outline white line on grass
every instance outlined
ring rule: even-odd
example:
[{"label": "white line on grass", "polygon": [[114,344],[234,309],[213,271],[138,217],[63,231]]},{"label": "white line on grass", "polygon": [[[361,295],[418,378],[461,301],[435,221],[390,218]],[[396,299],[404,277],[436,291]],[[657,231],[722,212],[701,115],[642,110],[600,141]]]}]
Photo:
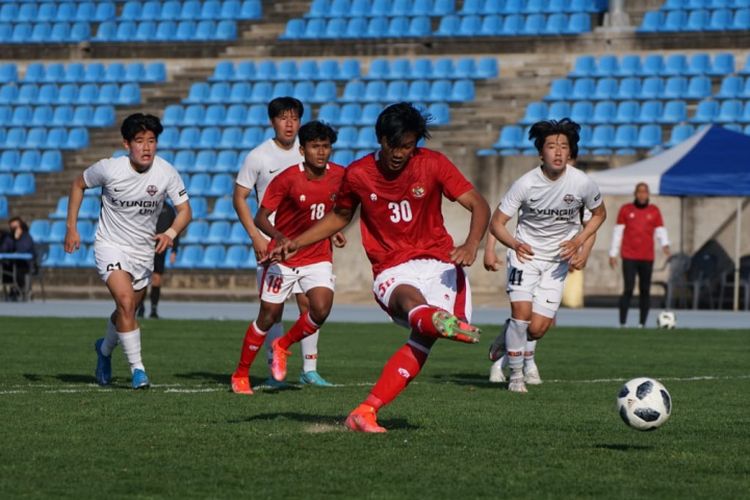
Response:
[{"label": "white line on grass", "polygon": [[[64,384],[60,385],[50,384],[16,384],[10,385],[5,389],[0,388],[0,396],[33,393],[58,394],[70,394],[116,392],[112,389],[125,388],[127,386],[101,387],[96,384]],[[229,392],[229,386],[222,384],[203,385],[163,384],[152,384],[149,390],[173,394],[212,393],[217,392]],[[750,375],[722,376],[710,376],[674,377],[655,377],[661,381],[689,382],[719,380],[739,380],[750,379]],[[577,380],[549,379],[544,381],[545,384],[586,384],[609,383],[620,383],[628,379],[622,378],[590,379]],[[360,382],[348,384],[336,384],[332,386],[338,388],[359,387],[371,387],[374,382]],[[253,389],[273,389],[268,385],[258,385]],[[419,380],[412,383],[420,384]],[[442,382],[448,384],[453,382]]]}]

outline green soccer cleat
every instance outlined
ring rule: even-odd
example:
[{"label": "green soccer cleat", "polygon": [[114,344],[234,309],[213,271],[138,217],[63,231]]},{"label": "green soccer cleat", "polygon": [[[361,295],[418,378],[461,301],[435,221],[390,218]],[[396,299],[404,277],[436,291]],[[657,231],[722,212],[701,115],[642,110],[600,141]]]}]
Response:
[{"label": "green soccer cleat", "polygon": [[443,310],[434,312],[432,318],[433,324],[441,337],[451,340],[465,343],[474,344],[479,342],[481,332],[480,329],[461,320],[457,317]]}]

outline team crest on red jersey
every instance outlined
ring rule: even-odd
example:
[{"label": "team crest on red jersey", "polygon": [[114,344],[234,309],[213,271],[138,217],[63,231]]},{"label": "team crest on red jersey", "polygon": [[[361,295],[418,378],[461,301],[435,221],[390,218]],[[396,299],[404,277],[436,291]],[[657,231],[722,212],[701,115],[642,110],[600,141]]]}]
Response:
[{"label": "team crest on red jersey", "polygon": [[299,197],[299,201],[301,202],[305,202],[306,200],[306,196],[303,194],[302,193]]},{"label": "team crest on red jersey", "polygon": [[158,188],[154,185],[149,185],[146,190],[146,191],[149,195],[153,197],[158,191]]},{"label": "team crest on red jersey", "polygon": [[371,193],[370,196],[370,200],[374,202],[377,201],[378,198],[376,194],[375,193]]},{"label": "team crest on red jersey", "polygon": [[414,198],[421,198],[425,196],[426,191],[424,187],[418,184],[412,187],[411,191]]},{"label": "team crest on red jersey", "polygon": [[564,202],[568,204],[570,204],[574,202],[575,201],[575,197],[571,194],[566,194],[563,199]]}]

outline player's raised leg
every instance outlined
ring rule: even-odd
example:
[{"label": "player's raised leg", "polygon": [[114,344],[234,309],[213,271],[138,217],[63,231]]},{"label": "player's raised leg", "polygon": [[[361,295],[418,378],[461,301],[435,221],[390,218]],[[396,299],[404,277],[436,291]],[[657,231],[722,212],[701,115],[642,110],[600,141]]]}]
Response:
[{"label": "player's raised leg", "polygon": [[115,270],[110,274],[106,284],[116,304],[116,319],[115,323],[118,338],[130,367],[132,378],[131,384],[134,389],[146,388],[151,384],[146,374],[141,355],[141,333],[135,317],[137,307],[144,295],[145,287],[136,291],[133,290],[133,284],[131,275],[125,271]]}]

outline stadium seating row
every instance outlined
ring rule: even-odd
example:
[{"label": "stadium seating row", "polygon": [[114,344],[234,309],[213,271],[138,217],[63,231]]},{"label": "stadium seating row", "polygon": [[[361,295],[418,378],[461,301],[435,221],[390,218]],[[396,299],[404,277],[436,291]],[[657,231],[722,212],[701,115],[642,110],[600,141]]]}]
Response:
[{"label": "stadium seating row", "polygon": [[34,106],[20,105],[14,106],[0,105],[0,123],[14,127],[44,126],[51,127],[104,127],[114,125],[115,115],[114,107],[109,105],[91,106],[86,105],[78,106]]},{"label": "stadium seating row", "polygon": [[[86,148],[90,142],[87,128],[79,127],[68,129],[60,127],[49,128],[41,127],[33,127],[28,129],[20,127],[15,127],[7,129],[0,127],[0,149],[67,149],[72,150]],[[0,162],[0,170],[4,170],[3,162]]]},{"label": "stadium seating row", "polygon": [[[443,16],[456,12],[456,0],[313,0],[305,17],[316,18],[402,16]],[[593,12],[601,11],[603,2],[595,0],[464,0],[460,13],[468,15],[475,14],[515,14]]]},{"label": "stadium seating row", "polygon": [[702,9],[738,8],[743,8],[750,7],[750,0],[667,0],[660,6],[660,10],[678,10],[683,9],[687,10]]},{"label": "stadium seating row", "polygon": [[[251,61],[243,61],[239,62],[223,61],[218,64],[208,81],[212,82],[261,81],[310,81],[333,80],[353,80],[361,77],[360,61],[348,58],[340,63],[335,60],[306,60],[298,63],[293,60],[285,60],[277,63],[271,60],[262,61],[258,63]],[[431,59],[423,58],[413,60],[403,59],[390,60],[382,58],[374,59],[369,65],[368,72],[364,78],[385,80],[398,79],[410,80],[427,79],[481,79],[497,77],[499,72],[497,59],[493,57],[475,58],[466,57],[455,60],[450,58]]]},{"label": "stadium seating row", "polygon": [[260,19],[262,15],[262,2],[258,0],[245,0],[199,1],[189,0],[184,2],[176,1],[128,1],[124,3],[118,19],[131,21],[205,20],[243,20]]},{"label": "stadium seating row", "polygon": [[[257,264],[254,252],[249,251],[247,245],[241,244],[226,246],[218,244],[204,246],[198,245],[189,245],[179,248],[174,266],[167,258],[167,267],[186,269],[256,269]],[[95,268],[94,244],[84,245],[72,254],[65,253],[63,245],[59,243],[50,244],[42,260],[42,266],[48,268],[60,267],[65,268]]]},{"label": "stadium seating row", "polygon": [[0,7],[0,22],[24,22],[47,21],[76,22],[100,22],[115,19],[116,15],[116,7],[115,2],[104,1],[100,2],[89,1],[73,2],[46,2],[42,3],[26,2],[5,2]]},{"label": "stadium seating row", "polygon": [[624,100],[639,99],[643,100],[654,99],[702,99],[713,95],[716,99],[737,98],[750,98],[750,81],[738,76],[729,76],[724,78],[714,95],[711,79],[704,76],[689,77],[669,77],[665,79],[658,77],[649,77],[642,80],[638,78],[627,78],[619,80],[612,78],[604,78],[596,80],[588,78],[572,79],[557,79],[552,82],[550,91],[544,99],[552,101],[561,100]]},{"label": "stadium seating row", "polygon": [[74,83],[59,84],[49,83],[40,85],[33,83],[26,83],[19,85],[12,83],[6,83],[0,87],[0,104],[106,104],[133,105],[141,103],[141,94],[139,85],[135,83],[125,83],[121,85],[114,83],[95,84],[91,83],[78,84]]},{"label": "stadium seating row", "polygon": [[235,21],[214,21],[205,20],[201,21],[163,21],[159,22],[149,21],[135,22],[131,21],[113,22],[108,21],[99,25],[97,32],[92,41],[99,42],[122,42],[126,43],[139,42],[149,43],[154,42],[197,41],[222,41],[233,40],[237,38],[237,26]]},{"label": "stadium seating row", "polygon": [[386,38],[419,37],[433,36],[445,37],[500,36],[574,35],[591,31],[591,15],[586,13],[576,13],[569,16],[565,14],[533,14],[526,16],[519,14],[504,16],[495,15],[483,16],[463,16],[450,15],[442,18],[437,29],[433,32],[431,20],[428,16],[408,17],[375,17],[368,19],[362,17],[325,19],[321,18],[302,19],[298,17],[287,22],[284,33],[279,37],[283,40]]},{"label": "stadium seating row", "polygon": [[395,102],[403,100],[426,102],[471,102],[475,96],[475,85],[473,80],[437,80],[431,81],[417,80],[410,82],[403,80],[386,81],[376,80],[365,82],[357,80],[347,82],[339,98],[336,82],[330,81],[321,81],[314,85],[310,82],[278,82],[274,84],[267,82],[258,82],[254,84],[244,82],[232,83],[220,82],[211,84],[204,82],[195,83],[191,86],[188,97],[182,101],[188,104],[236,103],[266,103],[275,97],[292,95],[304,102],[318,103],[339,102]]},{"label": "stadium seating row", "polygon": [[[185,106],[179,105],[170,105],[165,108],[162,123],[166,126],[264,126],[268,124],[267,106],[260,104],[250,105],[234,104],[230,105],[216,104],[206,106],[195,104]],[[377,117],[382,110],[382,105],[375,103],[363,105],[356,103],[350,103],[341,105],[334,103],[327,103],[320,107],[317,118],[336,126],[345,125],[374,125]],[[450,119],[450,111],[447,103],[433,103],[424,107],[426,112],[432,115],[433,119],[431,123],[435,125],[443,125],[448,123]],[[228,139],[222,143],[229,144],[232,139]]]},{"label": "stadium seating row", "polygon": [[61,151],[54,149],[43,151],[35,149],[29,149],[21,152],[15,149],[5,149],[0,154],[0,172],[58,172],[62,170],[63,165]]},{"label": "stadium seating row", "polygon": [[[597,57],[590,55],[579,56],[575,61],[573,70],[567,75],[571,77],[614,77],[618,78],[635,77],[668,76],[697,76],[701,75],[716,76],[723,76],[735,73],[735,58],[733,53],[718,53],[712,57],[709,53],[699,52],[688,56],[682,53],[672,54],[665,57],[661,54],[650,54],[644,57],[634,54],[619,56],[608,54]],[[748,56],[745,66],[739,70],[739,74],[750,74],[750,56]]]},{"label": "stadium seating row", "polygon": [[674,100],[667,101],[649,100],[640,105],[634,101],[625,101],[618,104],[612,101],[603,101],[594,105],[589,101],[582,101],[571,104],[564,101],[557,101],[548,106],[545,102],[533,102],[528,105],[520,124],[528,125],[544,119],[569,117],[581,123],[678,123],[689,120],[694,123],[750,123],[750,101],[730,100],[721,101],[705,100],[699,102],[694,115],[688,119],[688,110],[686,101]]},{"label": "stadium seating row", "polygon": [[750,9],[745,8],[732,11],[728,9],[706,10],[687,10],[652,11],[646,12],[637,31],[641,33],[690,32],[717,31],[745,31],[750,29]]},{"label": "stadium seating row", "polygon": [[14,24],[5,22],[0,22],[0,44],[68,43],[76,43],[88,40],[91,36],[91,28],[89,23],[78,22],[74,23],[62,22],[57,22],[53,23],[47,22],[30,23],[26,22]]},{"label": "stadium seating row", "polygon": [[141,62],[123,63],[71,63],[67,64],[59,63],[44,63],[32,62],[25,68],[23,79],[19,78],[18,68],[15,63],[0,64],[0,83],[18,82],[29,83],[94,83],[99,84],[103,82],[122,83],[126,82],[149,83],[164,82],[166,78],[166,67],[164,62],[156,62],[145,64]]},{"label": "stadium seating row", "polygon": [[22,196],[32,194],[35,192],[35,179],[33,173],[26,172],[15,175],[8,173],[0,173],[0,195],[17,196]]}]

